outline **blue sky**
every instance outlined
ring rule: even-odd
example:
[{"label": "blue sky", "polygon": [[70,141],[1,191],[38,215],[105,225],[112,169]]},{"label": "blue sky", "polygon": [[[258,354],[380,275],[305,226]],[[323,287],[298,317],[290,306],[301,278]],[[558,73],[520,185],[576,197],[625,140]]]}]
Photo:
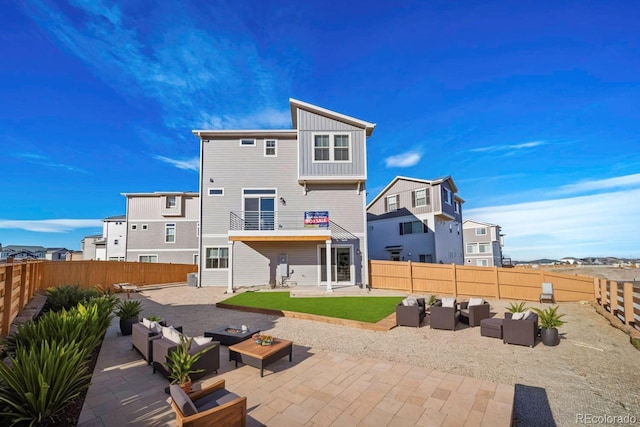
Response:
[{"label": "blue sky", "polygon": [[291,128],[288,101],[291,97],[378,124],[369,144],[369,200],[397,175],[432,179],[450,174],[460,189],[464,218],[499,224],[506,235],[504,253],[518,259],[600,256],[639,257],[640,182],[640,4],[633,1],[427,1],[423,2],[341,1],[157,1],[23,0],[0,5],[0,169],[4,178],[0,208],[0,243],[80,249],[81,237],[101,232],[101,218],[126,213],[123,192],[193,191],[198,189],[198,141],[189,131],[204,128]]}]

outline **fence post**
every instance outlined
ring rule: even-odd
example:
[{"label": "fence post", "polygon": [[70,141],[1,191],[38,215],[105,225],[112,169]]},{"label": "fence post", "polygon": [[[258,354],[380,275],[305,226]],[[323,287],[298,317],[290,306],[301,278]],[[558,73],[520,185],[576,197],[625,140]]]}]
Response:
[{"label": "fence post", "polygon": [[414,294],[413,293],[414,289],[413,283],[412,264],[411,260],[409,260],[408,263],[409,278],[410,288],[410,293]]},{"label": "fence post", "polygon": [[614,316],[618,314],[618,291],[617,293],[618,287],[618,282],[616,281],[611,281],[610,288],[610,311]]},{"label": "fence post", "polygon": [[600,305],[605,308],[607,304],[607,279],[600,279],[600,289],[601,301]]},{"label": "fence post", "polygon": [[454,263],[452,263],[452,267],[453,273],[452,272],[453,277],[454,293],[454,297],[457,297],[458,293],[457,284],[457,275],[456,264]]},{"label": "fence post", "polygon": [[368,262],[368,285],[369,289],[371,289],[373,288],[372,277],[372,273],[371,269],[372,267],[372,263],[370,259],[366,262]]},{"label": "fence post", "polygon": [[7,263],[5,273],[4,301],[3,311],[2,328],[0,335],[4,336],[8,335],[11,322],[11,305],[12,295],[13,273],[14,264],[10,263]]},{"label": "fence post", "polygon": [[500,293],[499,276],[499,272],[498,267],[494,267],[495,273],[495,286],[496,298],[499,299],[500,299]]},{"label": "fence post", "polygon": [[25,306],[28,302],[28,295],[27,288],[28,284],[26,283],[27,275],[27,263],[25,262],[19,266],[21,276],[20,274],[19,303],[19,310],[21,311]]},{"label": "fence post", "polygon": [[629,282],[626,282],[622,285],[624,286],[623,291],[623,297],[625,324],[628,325],[631,323],[635,323],[634,314],[634,309],[633,300],[634,296],[633,289],[633,284]]},{"label": "fence post", "polygon": [[596,302],[601,301],[600,287],[599,280],[599,279],[594,277],[593,281],[594,285],[594,297]]}]

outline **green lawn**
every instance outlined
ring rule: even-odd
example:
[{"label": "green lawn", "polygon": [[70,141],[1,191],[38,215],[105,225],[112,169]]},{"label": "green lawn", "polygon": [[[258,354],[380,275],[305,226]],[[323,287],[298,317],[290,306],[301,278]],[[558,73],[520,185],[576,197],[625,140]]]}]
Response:
[{"label": "green lawn", "polygon": [[376,323],[395,311],[395,305],[401,301],[404,297],[339,297],[291,298],[288,292],[244,292],[221,302],[221,303],[250,307],[305,313],[371,323]]}]

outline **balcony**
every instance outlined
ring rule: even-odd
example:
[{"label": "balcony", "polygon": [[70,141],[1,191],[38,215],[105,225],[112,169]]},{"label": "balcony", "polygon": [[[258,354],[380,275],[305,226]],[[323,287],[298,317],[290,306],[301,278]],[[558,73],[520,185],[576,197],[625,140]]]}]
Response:
[{"label": "balcony", "polygon": [[329,226],[330,224],[328,212],[324,211],[288,211],[284,212],[272,211],[231,211],[230,216],[230,222],[228,234],[230,241],[325,241],[331,238],[332,234]]}]

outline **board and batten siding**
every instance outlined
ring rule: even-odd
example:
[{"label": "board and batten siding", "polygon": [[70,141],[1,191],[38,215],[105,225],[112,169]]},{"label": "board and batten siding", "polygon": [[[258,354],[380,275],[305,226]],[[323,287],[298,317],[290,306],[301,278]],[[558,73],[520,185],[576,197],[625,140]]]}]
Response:
[{"label": "board and batten siding", "polygon": [[[399,197],[399,209],[405,208],[413,214],[422,214],[434,212],[434,205],[439,207],[439,203],[440,196],[438,191],[434,191],[434,187],[428,184],[407,180],[399,179],[374,203],[369,207],[368,212],[377,215],[385,214],[385,200],[387,196],[396,195]],[[412,192],[421,189],[427,189],[429,196],[429,202],[426,206],[412,207]]]},{"label": "board and batten siding", "polygon": [[[338,177],[366,177],[366,135],[364,129],[299,109],[298,114],[298,131],[300,140],[299,163],[301,177],[321,177],[325,176]],[[313,162],[314,150],[314,135],[322,132],[349,134],[351,149],[350,162]]]}]

